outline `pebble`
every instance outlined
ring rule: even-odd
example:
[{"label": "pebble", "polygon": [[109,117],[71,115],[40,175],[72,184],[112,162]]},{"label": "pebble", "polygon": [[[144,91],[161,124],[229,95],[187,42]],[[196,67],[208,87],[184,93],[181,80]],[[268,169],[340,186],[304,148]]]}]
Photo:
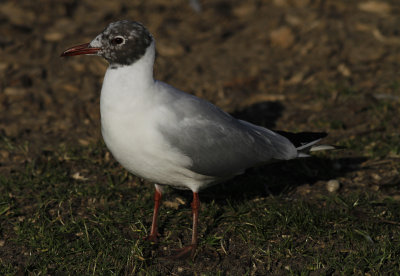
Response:
[{"label": "pebble", "polygon": [[337,70],[345,77],[349,77],[351,76],[351,72],[350,69],[344,64],[342,63],[338,65]]},{"label": "pebble", "polygon": [[244,2],[244,3],[240,5],[240,4],[233,9],[233,14],[238,17],[243,17],[250,16],[256,12],[257,10],[256,4],[252,5],[248,2]]},{"label": "pebble", "polygon": [[390,13],[392,8],[391,8],[390,4],[384,2],[378,1],[366,1],[368,2],[359,3],[358,8],[363,11],[372,13],[384,15]]},{"label": "pebble", "polygon": [[170,57],[182,56],[185,52],[184,47],[181,45],[177,43],[172,43],[164,41],[160,41],[157,45],[158,52],[161,56]]},{"label": "pebble", "polygon": [[49,32],[44,35],[45,40],[50,42],[54,42],[61,41],[64,37],[63,33],[59,32]]},{"label": "pebble", "polygon": [[4,62],[0,62],[0,72],[2,72],[6,70],[9,66],[9,64]]},{"label": "pebble", "polygon": [[328,191],[332,193],[338,191],[340,187],[340,184],[338,180],[334,179],[330,180],[326,183],[326,188]]},{"label": "pebble", "polygon": [[272,45],[279,46],[285,49],[290,47],[294,42],[295,38],[292,31],[289,27],[285,26],[284,26],[270,32],[270,40],[271,38]]},{"label": "pebble", "polygon": [[4,90],[4,94],[10,97],[21,97],[25,96],[25,95],[27,91],[26,90],[22,88],[12,87],[6,87]]}]

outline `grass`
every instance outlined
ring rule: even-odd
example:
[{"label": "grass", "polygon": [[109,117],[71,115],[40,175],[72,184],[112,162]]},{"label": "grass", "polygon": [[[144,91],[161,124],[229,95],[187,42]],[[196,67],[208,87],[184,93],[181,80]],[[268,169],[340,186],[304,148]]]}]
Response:
[{"label": "grass", "polygon": [[[285,273],[298,275],[339,273],[348,274],[396,274],[400,269],[400,203],[388,197],[381,197],[378,193],[356,190],[345,195],[321,193],[312,198],[290,197],[290,181],[285,185],[279,184],[293,177],[305,175],[305,181],[316,177],[311,165],[304,163],[288,164],[290,172],[285,176],[278,172],[276,176],[261,173],[262,169],[257,169],[226,184],[212,188],[201,193],[202,205],[200,220],[200,246],[195,261],[164,262],[158,256],[168,255],[170,250],[189,242],[191,225],[189,203],[190,193],[171,191],[166,197],[166,201],[178,196],[184,198],[187,204],[180,205],[178,209],[163,207],[160,214],[161,239],[159,245],[152,245],[142,240],[149,229],[151,220],[153,187],[128,174],[109,157],[103,145],[98,144],[70,149],[64,146],[26,163],[25,170],[12,172],[7,176],[0,176],[0,275],[27,273],[33,275],[53,274],[116,275],[136,274],[151,275],[174,273],[200,273],[204,275]],[[26,152],[28,145],[17,147],[8,142],[3,144],[12,152]],[[265,196],[264,185],[267,181],[276,196]],[[329,162],[324,164],[317,160],[322,167],[329,167]]]},{"label": "grass", "polygon": [[[340,152],[323,153],[306,160],[274,164],[253,170],[222,185],[201,192],[200,245],[194,260],[164,261],[160,257],[171,254],[171,250],[189,243],[191,234],[190,193],[171,190],[163,197],[176,208],[162,206],[160,214],[160,243],[156,245],[143,241],[150,228],[153,203],[153,187],[128,173],[115,162],[102,143],[73,147],[63,144],[33,155],[29,142],[16,144],[4,137],[0,142],[0,150],[5,151],[22,165],[0,176],[0,275],[30,274],[36,275],[64,273],[70,275],[157,275],[161,274],[242,275],[287,274],[298,275],[323,274],[355,274],[359,275],[396,274],[400,269],[400,203],[397,196],[399,184],[395,174],[400,172],[398,162],[400,137],[395,130],[395,118],[398,104],[381,101],[367,107],[372,131],[344,138],[337,144],[348,147],[358,158],[342,158]],[[330,179],[339,179],[344,187],[337,193],[330,194],[320,186]],[[327,118],[318,123],[327,125],[329,129],[344,129],[345,121],[340,118]],[[314,184],[311,194],[302,195],[296,188]],[[379,191],[364,188],[374,186],[371,177],[382,177],[382,183],[375,184]],[[385,161],[388,167],[372,167]],[[177,204],[177,197],[183,200],[186,204]],[[366,160],[368,165],[359,165]]]}]

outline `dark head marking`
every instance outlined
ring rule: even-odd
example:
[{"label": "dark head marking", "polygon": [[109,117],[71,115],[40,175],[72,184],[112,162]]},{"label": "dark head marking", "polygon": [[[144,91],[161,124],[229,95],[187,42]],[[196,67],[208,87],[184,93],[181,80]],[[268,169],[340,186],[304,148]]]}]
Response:
[{"label": "dark head marking", "polygon": [[122,20],[109,24],[110,25],[90,43],[90,47],[99,47],[98,55],[104,57],[110,64],[111,68],[115,68],[120,66],[132,64],[139,59],[145,54],[146,50],[151,44],[153,40],[152,36],[142,24],[138,22],[126,20]]}]

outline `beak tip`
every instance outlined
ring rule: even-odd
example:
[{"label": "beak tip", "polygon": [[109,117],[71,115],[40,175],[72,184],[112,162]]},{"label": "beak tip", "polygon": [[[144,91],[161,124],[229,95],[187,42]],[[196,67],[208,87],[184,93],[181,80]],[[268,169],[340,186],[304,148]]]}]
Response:
[{"label": "beak tip", "polygon": [[74,56],[77,55],[96,54],[100,49],[98,48],[90,47],[88,42],[84,44],[78,45],[70,48],[61,53],[60,57]]}]

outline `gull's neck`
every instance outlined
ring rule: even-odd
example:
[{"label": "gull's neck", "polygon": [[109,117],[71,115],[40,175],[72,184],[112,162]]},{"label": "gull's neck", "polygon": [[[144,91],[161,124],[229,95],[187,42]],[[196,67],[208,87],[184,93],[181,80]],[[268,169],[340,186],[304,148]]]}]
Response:
[{"label": "gull's neck", "polygon": [[139,100],[140,98],[144,97],[153,90],[152,88],[155,82],[153,76],[153,68],[155,56],[155,42],[153,41],[147,49],[143,56],[132,64],[123,66],[118,66],[110,65],[107,70],[104,79],[101,95],[101,103],[102,107],[105,105],[116,105],[121,106],[117,103],[129,102],[133,99]]}]

